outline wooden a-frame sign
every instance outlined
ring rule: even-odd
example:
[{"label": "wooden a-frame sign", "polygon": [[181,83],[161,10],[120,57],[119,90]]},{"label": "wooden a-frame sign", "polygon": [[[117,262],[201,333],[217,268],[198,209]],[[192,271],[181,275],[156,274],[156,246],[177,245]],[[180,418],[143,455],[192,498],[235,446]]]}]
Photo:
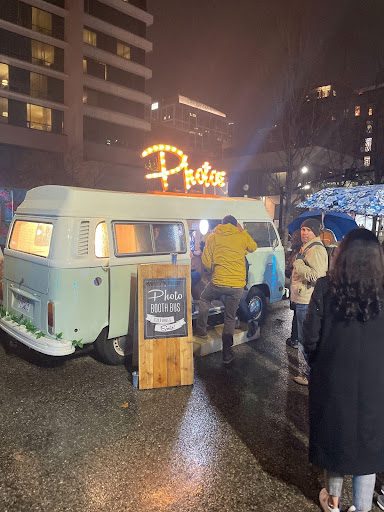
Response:
[{"label": "wooden a-frame sign", "polygon": [[193,352],[192,329],[191,283],[190,267],[186,265],[166,264],[147,264],[138,266],[138,348],[139,389],[146,389],[187,385],[193,384]]}]

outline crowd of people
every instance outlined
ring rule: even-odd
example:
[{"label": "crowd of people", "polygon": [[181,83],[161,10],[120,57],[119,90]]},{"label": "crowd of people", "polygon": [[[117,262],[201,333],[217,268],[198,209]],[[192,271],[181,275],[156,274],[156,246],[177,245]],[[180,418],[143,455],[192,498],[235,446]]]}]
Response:
[{"label": "crowd of people", "polygon": [[[319,493],[320,507],[326,512],[340,512],[343,481],[345,475],[352,475],[353,491],[353,504],[348,507],[348,512],[367,512],[371,511],[377,473],[384,472],[384,376],[382,369],[384,358],[384,253],[379,240],[372,232],[362,228],[354,229],[343,238],[330,265],[327,251],[320,238],[321,224],[317,219],[309,218],[304,221],[292,240],[292,252],[287,261],[287,274],[290,278],[291,308],[294,312],[291,337],[286,342],[291,348],[299,350],[300,374],[294,377],[295,383],[309,387],[309,461],[325,471],[326,485]],[[208,311],[211,300],[221,298],[225,304],[223,336],[223,362],[228,365],[233,359],[232,347],[236,313],[242,296],[246,278],[245,255],[257,249],[256,243],[232,215],[228,215],[207,239],[202,256],[202,264],[212,272],[212,278],[201,294],[195,336],[206,337]],[[384,486],[376,504],[384,511]]]}]

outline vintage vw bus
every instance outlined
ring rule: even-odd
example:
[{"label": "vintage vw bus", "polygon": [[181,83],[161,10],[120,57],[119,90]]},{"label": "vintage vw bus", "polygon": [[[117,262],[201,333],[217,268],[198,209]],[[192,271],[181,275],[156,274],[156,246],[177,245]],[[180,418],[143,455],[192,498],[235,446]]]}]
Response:
[{"label": "vintage vw bus", "polygon": [[4,255],[3,304],[1,314],[0,327],[15,338],[35,350],[52,356],[62,356],[74,352],[76,347],[95,342],[95,347],[101,359],[113,365],[123,361],[132,332],[138,264],[170,263],[172,254],[177,254],[177,264],[190,264],[190,241],[200,228],[202,221],[217,222],[227,214],[234,214],[259,244],[258,251],[249,255],[248,302],[253,314],[260,318],[264,315],[266,301],[274,302],[281,299],[284,291],[284,251],[274,226],[267,214],[262,202],[250,199],[194,197],[159,194],[135,194],[49,185],[31,189],[18,209],[10,227]]}]

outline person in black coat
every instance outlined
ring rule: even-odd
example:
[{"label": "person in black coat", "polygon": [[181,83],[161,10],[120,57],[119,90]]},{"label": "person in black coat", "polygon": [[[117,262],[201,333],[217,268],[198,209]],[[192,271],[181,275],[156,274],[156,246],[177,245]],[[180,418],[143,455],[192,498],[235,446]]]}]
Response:
[{"label": "person in black coat", "polygon": [[384,254],[378,240],[372,232],[359,228],[350,232],[342,241],[336,255],[334,265],[327,276],[317,281],[309,306],[307,318],[304,323],[304,345],[311,369],[311,377],[309,383],[309,409],[310,427],[309,456],[310,462],[326,470],[327,488],[320,491],[320,503],[324,511],[338,511],[344,475],[353,475],[353,503],[358,512],[371,511],[375,479],[375,473],[384,471],[384,376],[383,368],[384,352]]}]

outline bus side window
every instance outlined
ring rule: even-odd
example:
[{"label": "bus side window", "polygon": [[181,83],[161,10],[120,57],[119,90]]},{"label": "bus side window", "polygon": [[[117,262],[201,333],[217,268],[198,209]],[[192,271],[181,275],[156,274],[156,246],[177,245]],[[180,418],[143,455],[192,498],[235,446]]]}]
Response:
[{"label": "bus side window", "polygon": [[244,227],[248,232],[253,239],[257,244],[259,248],[264,247],[271,247],[270,233],[269,228],[269,222],[244,222]]},{"label": "bus side window", "polygon": [[157,223],[152,225],[153,227],[154,245],[155,243],[154,252],[157,253],[169,253],[173,252],[184,253],[186,252],[184,227],[182,223]]},{"label": "bus side window", "polygon": [[109,257],[109,245],[107,227],[106,222],[101,222],[96,226],[95,235],[95,253],[96,257],[100,258],[104,258]]}]

